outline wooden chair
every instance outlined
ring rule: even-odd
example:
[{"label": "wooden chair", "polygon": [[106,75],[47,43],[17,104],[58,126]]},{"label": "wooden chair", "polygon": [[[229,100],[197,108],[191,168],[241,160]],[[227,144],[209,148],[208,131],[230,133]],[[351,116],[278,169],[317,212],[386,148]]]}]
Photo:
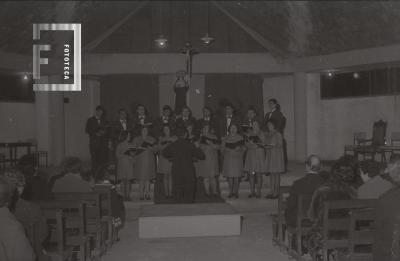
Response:
[{"label": "wooden chair", "polygon": [[[350,215],[350,211],[357,209],[374,208],[376,204],[377,200],[373,199],[355,199],[351,200],[346,200],[328,201],[324,203],[324,214],[323,218],[322,239],[323,244],[322,247],[323,261],[329,261],[329,251],[334,250],[348,250],[349,244],[349,239]],[[343,234],[343,237],[335,238],[331,235],[334,233],[338,233]],[[340,215],[332,215],[336,212],[340,212]]]},{"label": "wooden chair", "polygon": [[[310,232],[312,223],[309,219],[307,213],[311,203],[312,195],[299,195],[297,202],[297,207],[296,228],[288,228],[289,255],[297,259],[297,260],[301,260],[301,258],[304,254],[302,250],[302,241],[304,236]],[[295,239],[297,246],[295,249],[292,244]]]},{"label": "wooden chair", "polygon": [[99,194],[95,193],[55,193],[54,196],[55,199],[61,201],[73,201],[80,202],[85,205],[85,210],[84,214],[85,220],[85,232],[91,239],[92,243],[90,248],[92,258],[99,258],[106,250],[106,240],[104,237],[104,228],[103,223],[101,219],[101,209],[100,198]]},{"label": "wooden chair", "polygon": [[280,247],[281,251],[285,251],[289,248],[288,247],[287,241],[285,236],[286,234],[286,223],[284,213],[285,213],[286,205],[286,199],[289,194],[290,188],[290,186],[281,186],[279,195],[278,200],[278,206],[277,213],[271,215],[272,221],[272,229],[273,233],[272,240],[274,244]]},{"label": "wooden chair", "polygon": [[[86,261],[90,260],[90,243],[88,238],[85,233],[85,206],[83,203],[75,201],[47,201],[45,202],[38,202],[48,222],[53,228],[53,230],[49,240],[50,245],[48,247],[51,253],[55,252],[55,256],[62,258],[72,256],[72,259],[82,261]],[[52,246],[54,242],[58,243],[56,247]],[[63,221],[59,221],[61,217]]]},{"label": "wooden chair", "polygon": [[367,135],[366,132],[355,132],[353,135],[353,144],[351,145],[345,145],[344,150],[344,155],[349,155],[349,152],[352,152],[356,159],[357,157],[358,159],[358,151],[357,149],[363,141],[367,139]]},{"label": "wooden chair", "polygon": [[393,234],[392,244],[391,246],[392,260],[400,260],[400,216],[397,216],[396,221],[394,225]]},{"label": "wooden chair", "polygon": [[353,145],[361,145],[359,144],[363,142],[363,141],[367,140],[367,136],[366,132],[355,132],[353,136]]},{"label": "wooden chair", "polygon": [[387,122],[383,121],[384,120],[380,120],[376,122],[374,122],[373,127],[372,137],[371,139],[359,140],[358,142],[360,146],[358,146],[356,150],[357,154],[362,154],[365,160],[368,155],[372,158],[370,159],[375,159],[375,154],[380,154],[381,156],[381,162],[386,161],[385,150],[380,147],[385,146],[386,142],[386,138]]},{"label": "wooden chair", "polygon": [[95,185],[93,189],[94,193],[96,193],[100,196],[101,214],[101,218],[103,223],[104,221],[107,225],[107,229],[105,237],[106,239],[106,247],[109,248],[117,241],[118,237],[119,228],[114,224],[114,218],[112,214],[111,189],[111,185],[105,185],[101,184],[103,185]]},{"label": "wooden chair", "polygon": [[39,150],[38,148],[38,144],[37,139],[33,138],[32,139],[28,139],[25,141],[31,143],[34,148],[34,152],[33,152],[36,156],[37,163],[37,167],[39,167],[43,166],[41,163],[41,158],[44,158],[45,160],[45,167],[48,167],[48,152],[43,150]]},{"label": "wooden chair", "polygon": [[[375,212],[373,208],[368,208],[364,209],[355,209],[350,212],[349,240],[349,252],[348,261],[373,261],[372,248],[374,239],[373,230],[373,223],[375,219]],[[366,248],[362,251],[360,251],[359,247]]]}]

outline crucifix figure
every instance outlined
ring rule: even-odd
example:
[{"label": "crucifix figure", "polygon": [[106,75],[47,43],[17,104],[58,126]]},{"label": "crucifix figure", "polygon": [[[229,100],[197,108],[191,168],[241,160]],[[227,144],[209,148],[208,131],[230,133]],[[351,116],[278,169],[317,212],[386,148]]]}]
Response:
[{"label": "crucifix figure", "polygon": [[175,113],[179,115],[181,112],[183,107],[187,106],[187,92],[190,86],[190,81],[192,74],[192,66],[193,56],[199,52],[192,48],[190,42],[187,42],[184,49],[182,51],[186,56],[186,71],[178,71],[176,74],[176,80],[174,85],[175,97]]}]

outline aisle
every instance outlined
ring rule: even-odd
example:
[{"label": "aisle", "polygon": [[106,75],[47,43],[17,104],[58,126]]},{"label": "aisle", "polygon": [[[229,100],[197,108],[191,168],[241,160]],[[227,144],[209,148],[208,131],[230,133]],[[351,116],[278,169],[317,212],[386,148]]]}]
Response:
[{"label": "aisle", "polygon": [[243,224],[241,236],[225,237],[183,238],[161,239],[138,239],[138,212],[140,205],[139,203],[127,203],[127,225],[121,233],[121,241],[117,243],[103,259],[105,261],[123,261],[127,260],[144,261],[201,261],[205,260],[216,261],[226,260],[233,261],[241,261],[245,260],[252,261],[262,260],[285,261],[289,260],[287,255],[280,253],[278,248],[272,245],[271,240],[271,221],[268,215],[276,209],[276,202],[264,199],[251,200],[245,199],[241,199],[228,202],[243,215]]}]

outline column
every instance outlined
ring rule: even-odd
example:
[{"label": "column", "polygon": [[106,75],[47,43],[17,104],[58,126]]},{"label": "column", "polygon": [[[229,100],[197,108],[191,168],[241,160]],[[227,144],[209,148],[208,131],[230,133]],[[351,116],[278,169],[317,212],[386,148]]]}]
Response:
[{"label": "column", "polygon": [[[65,121],[64,112],[64,96],[63,92],[44,92],[36,92],[35,104],[36,126],[36,137],[38,144],[38,149],[43,150],[48,152],[48,163],[51,165],[59,165],[65,156],[65,134],[64,119]],[[57,77],[49,77],[49,81],[57,82]]]},{"label": "column", "polygon": [[295,132],[295,159],[298,161],[304,161],[307,155],[307,102],[307,74],[303,72],[299,72],[294,74],[294,110]]}]

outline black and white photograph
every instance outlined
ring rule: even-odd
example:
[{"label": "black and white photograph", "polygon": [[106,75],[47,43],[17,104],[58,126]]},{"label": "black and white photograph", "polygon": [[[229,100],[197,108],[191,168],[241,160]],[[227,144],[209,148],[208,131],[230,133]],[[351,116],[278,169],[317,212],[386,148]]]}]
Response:
[{"label": "black and white photograph", "polygon": [[64,1],[55,0],[24,1],[0,1],[0,261],[400,261],[400,1],[288,1],[235,0],[173,1],[130,0]]}]

